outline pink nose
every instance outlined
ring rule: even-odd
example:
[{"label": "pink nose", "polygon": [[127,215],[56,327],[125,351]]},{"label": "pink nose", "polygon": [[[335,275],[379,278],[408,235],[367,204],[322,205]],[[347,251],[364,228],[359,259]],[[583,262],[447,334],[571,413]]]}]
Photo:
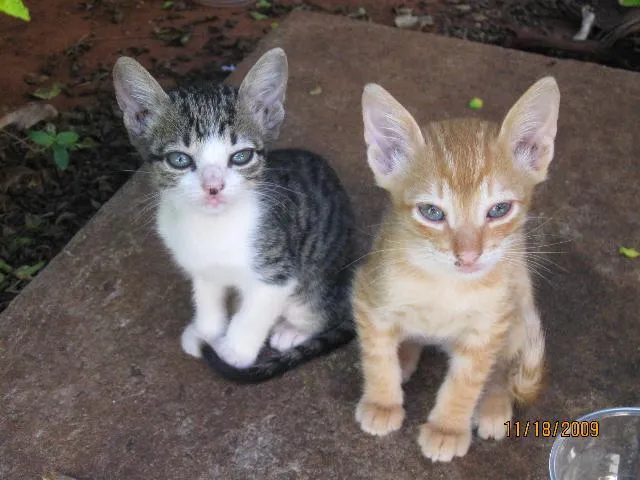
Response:
[{"label": "pink nose", "polygon": [[206,182],[203,184],[203,188],[209,195],[214,196],[218,194],[223,190],[225,186],[223,181],[221,180],[213,180],[215,181],[210,181]]},{"label": "pink nose", "polygon": [[480,256],[482,252],[474,250],[466,250],[458,253],[457,257],[456,266],[471,266],[477,261]]}]

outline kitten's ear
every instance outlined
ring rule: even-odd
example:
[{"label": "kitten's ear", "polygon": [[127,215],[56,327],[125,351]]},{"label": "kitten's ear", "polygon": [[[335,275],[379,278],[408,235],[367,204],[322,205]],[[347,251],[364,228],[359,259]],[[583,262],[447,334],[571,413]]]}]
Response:
[{"label": "kitten's ear", "polygon": [[410,113],[389,93],[383,88],[376,84],[367,84],[364,89],[362,97],[362,110],[364,125],[364,136],[367,149],[368,163],[374,174],[377,184],[386,189],[398,175],[406,171],[412,159],[425,144],[424,138],[418,125]]},{"label": "kitten's ear", "polygon": [[239,88],[238,100],[245,110],[257,123],[268,141],[273,141],[278,137],[280,128],[285,116],[284,103],[288,77],[288,64],[286,54],[282,48],[274,48],[264,54],[249,71]]},{"label": "kitten's ear", "polygon": [[168,95],[146,69],[133,59],[128,57],[120,57],[114,66],[113,75],[114,85],[118,104],[123,113],[123,118],[125,126],[130,132],[136,135],[143,135],[154,115],[158,111],[159,107],[168,101]]},{"label": "kitten's ear", "polygon": [[546,178],[548,167],[553,158],[559,110],[560,96],[558,85],[553,77],[545,77],[540,80],[530,87],[511,109],[508,113],[501,127],[499,138],[503,141],[517,165],[531,174],[538,183]]}]

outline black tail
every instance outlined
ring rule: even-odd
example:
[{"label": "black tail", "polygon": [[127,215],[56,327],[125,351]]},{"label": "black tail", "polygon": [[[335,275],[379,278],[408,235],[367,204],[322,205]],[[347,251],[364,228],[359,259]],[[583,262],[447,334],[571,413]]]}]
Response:
[{"label": "black tail", "polygon": [[340,347],[349,343],[355,336],[355,328],[353,322],[349,319],[322,332],[300,345],[276,356],[243,369],[236,368],[223,361],[209,344],[204,344],[202,351],[204,361],[216,372],[226,379],[238,383],[248,384],[262,382],[279,376],[313,359],[330,353]]}]

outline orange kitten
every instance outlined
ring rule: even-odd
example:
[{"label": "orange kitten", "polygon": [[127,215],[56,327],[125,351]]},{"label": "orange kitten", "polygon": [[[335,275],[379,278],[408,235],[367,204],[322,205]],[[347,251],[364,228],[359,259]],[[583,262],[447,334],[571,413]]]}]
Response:
[{"label": "orange kitten", "polygon": [[374,84],[366,85],[362,100],[367,159],[378,185],[388,191],[392,202],[372,251],[356,276],[354,302],[364,377],[364,392],[355,416],[364,432],[381,436],[400,428],[404,418],[402,383],[415,372],[424,344],[438,344],[450,354],[449,369],[426,423],[421,426],[418,441],[424,455],[435,461],[450,461],[455,456],[464,456],[470,447],[473,425],[477,426],[480,438],[504,438],[506,422],[512,419],[512,403],[534,399],[543,377],[544,339],[526,264],[523,227],[534,187],[545,179],[553,156],[560,96],[556,81],[548,76],[531,87],[508,113],[501,125],[474,119],[453,120],[430,124],[421,130],[410,114],[383,88]]}]

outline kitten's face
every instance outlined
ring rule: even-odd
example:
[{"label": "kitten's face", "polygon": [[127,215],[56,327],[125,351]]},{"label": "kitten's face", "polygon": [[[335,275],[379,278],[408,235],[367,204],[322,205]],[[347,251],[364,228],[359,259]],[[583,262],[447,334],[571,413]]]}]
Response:
[{"label": "kitten's face", "polygon": [[[251,119],[240,119],[235,91],[229,87],[221,87],[215,89],[174,92],[170,94],[170,104],[148,137],[147,147],[155,183],[165,197],[175,205],[196,209],[204,213],[216,214],[222,212],[253,190],[260,177],[264,162],[264,145],[262,136],[244,127]],[[165,132],[162,136],[153,131]]]},{"label": "kitten's face", "polygon": [[548,166],[552,159],[557,125],[559,94],[555,80],[546,77],[531,87],[509,112],[501,126],[473,119],[442,122],[430,125],[422,131],[408,111],[378,85],[367,86],[363,95],[363,112],[368,161],[378,184],[391,194],[394,210],[395,245],[389,247],[403,250],[411,263],[429,272],[451,274],[471,280],[482,277],[501,261],[519,261],[517,257],[525,248],[520,235],[534,186],[545,179]]},{"label": "kitten's face", "polygon": [[264,146],[277,138],[284,115],[284,100],[287,81],[287,61],[283,50],[276,48],[263,55],[249,72],[238,89],[225,85],[215,85],[178,89],[167,94],[146,70],[135,61],[125,57],[119,59],[114,70],[114,82],[118,103],[123,112],[123,118],[132,143],[146,160],[151,161],[155,180],[164,197],[176,205],[189,207],[205,213],[216,214],[225,210],[251,191],[259,180],[264,162]]},{"label": "kitten's face", "polygon": [[402,225],[403,239],[408,245],[408,259],[414,264],[426,270],[477,278],[485,274],[502,259],[509,258],[509,252],[522,248],[517,233],[524,222],[533,183],[513,167],[510,159],[505,158],[496,142],[498,129],[488,123],[472,121],[434,123],[424,131],[426,143],[422,152],[417,155],[409,174],[391,188],[399,221]]}]

